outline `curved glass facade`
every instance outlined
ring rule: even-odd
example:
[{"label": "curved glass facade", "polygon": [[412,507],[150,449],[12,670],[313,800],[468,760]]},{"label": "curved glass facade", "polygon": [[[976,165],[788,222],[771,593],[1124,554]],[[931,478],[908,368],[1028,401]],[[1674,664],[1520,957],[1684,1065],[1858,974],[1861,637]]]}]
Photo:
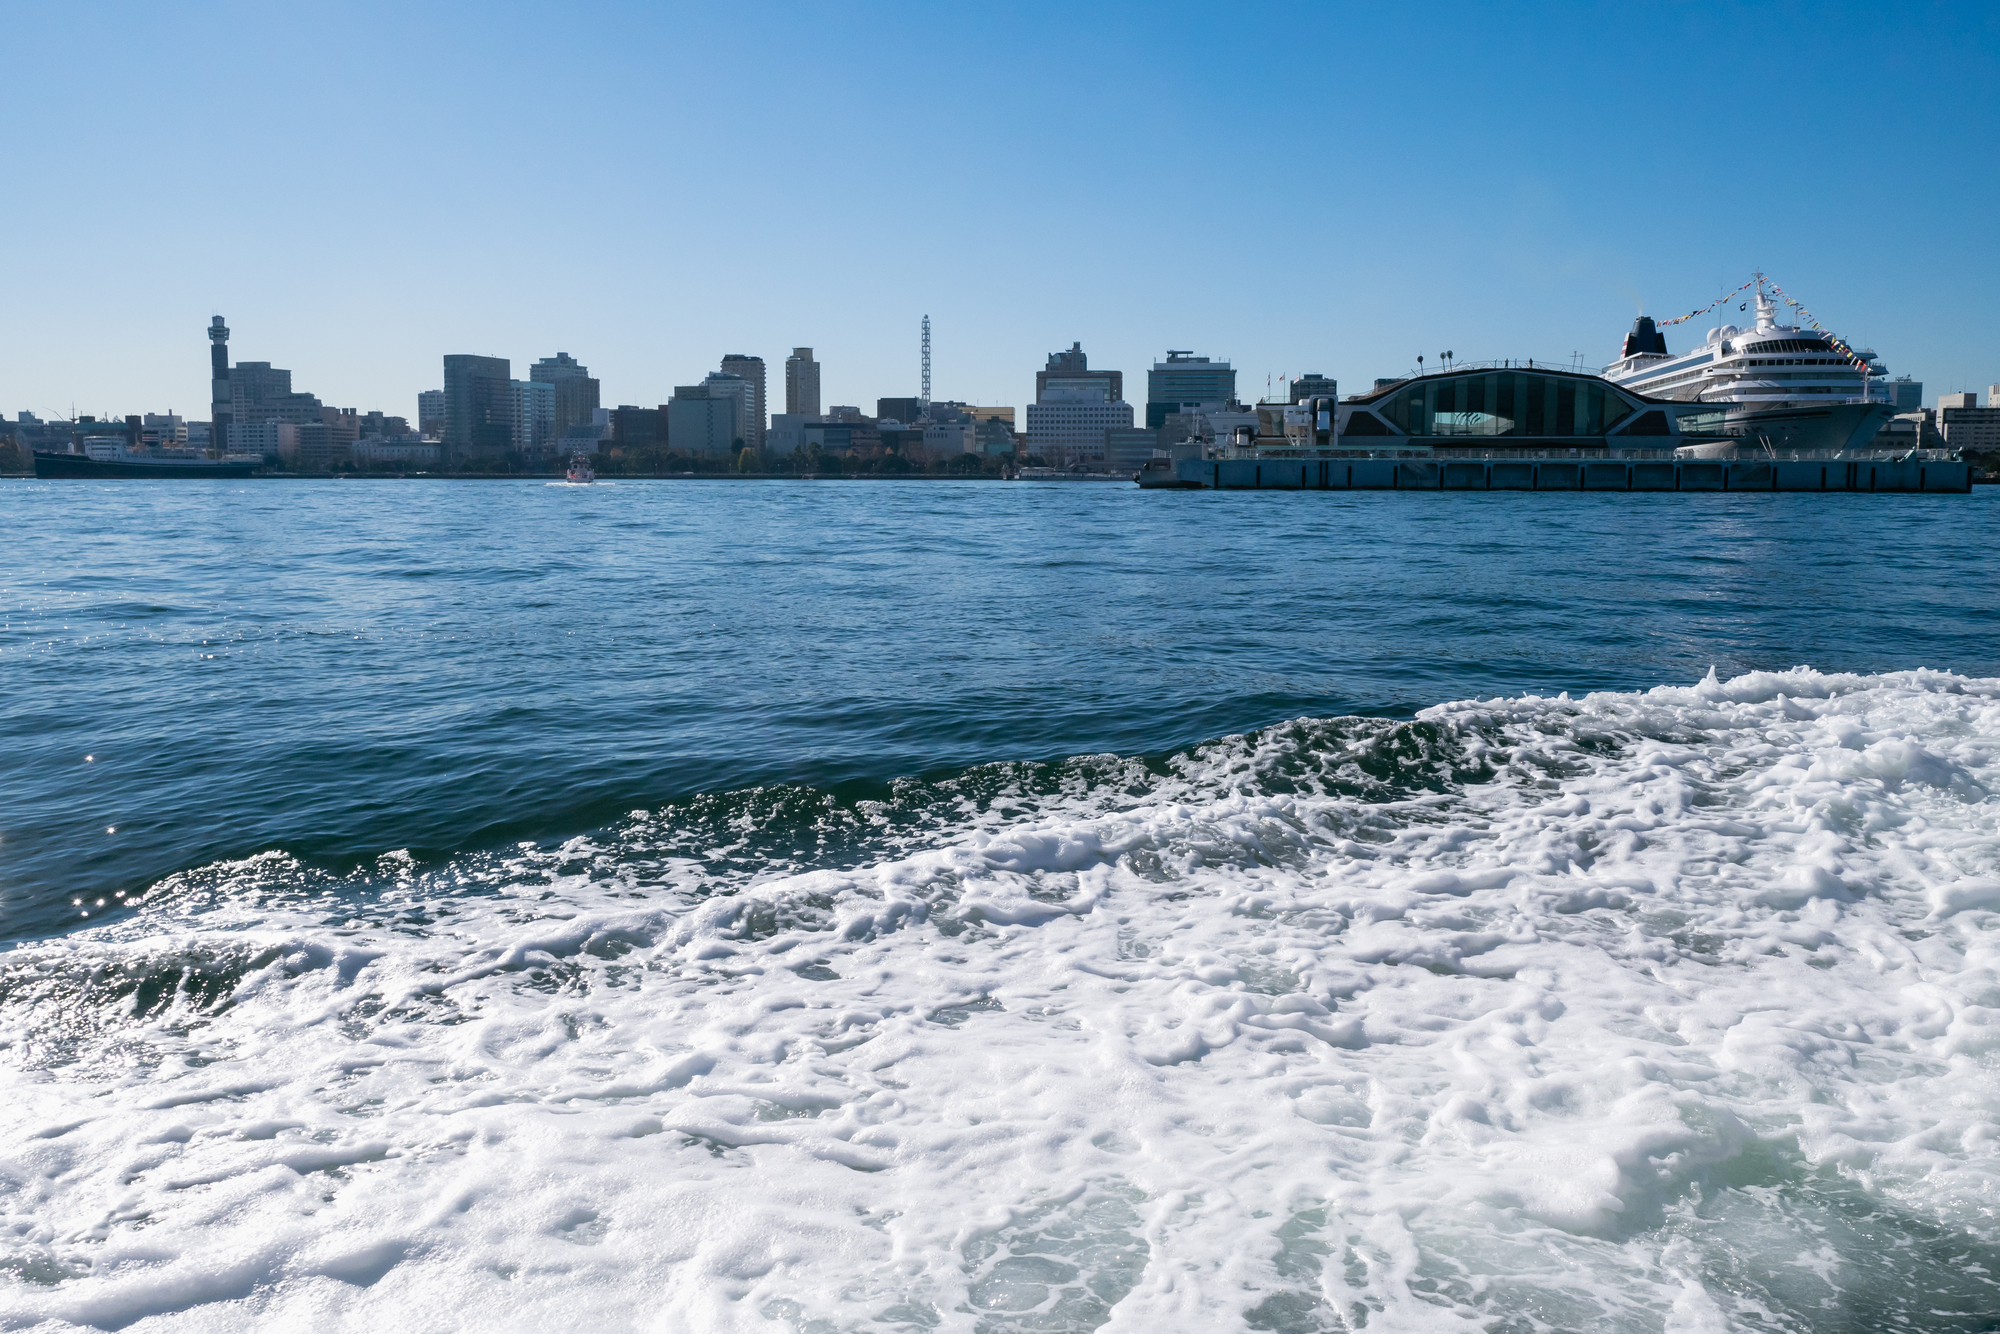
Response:
[{"label": "curved glass facade", "polygon": [[1454,437],[1561,437],[1600,436],[1630,413],[1629,404],[1612,388],[1601,381],[1512,371],[1492,371],[1412,382],[1372,405],[1379,414],[1413,436]]}]

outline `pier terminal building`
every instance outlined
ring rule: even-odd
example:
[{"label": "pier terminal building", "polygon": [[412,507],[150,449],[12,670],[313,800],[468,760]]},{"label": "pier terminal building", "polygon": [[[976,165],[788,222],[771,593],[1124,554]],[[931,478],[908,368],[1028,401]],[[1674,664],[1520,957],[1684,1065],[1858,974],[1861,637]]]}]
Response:
[{"label": "pier terminal building", "polygon": [[1375,383],[1373,390],[1341,399],[1330,393],[1295,393],[1293,403],[1259,403],[1257,432],[1239,426],[1234,440],[1197,458],[1155,459],[1139,476],[1142,486],[1243,489],[1966,491],[1970,467],[1946,451],[1788,450],[1754,446],[1723,432],[1723,405],[1652,398],[1593,373],[1518,362],[1459,364],[1443,371]]}]

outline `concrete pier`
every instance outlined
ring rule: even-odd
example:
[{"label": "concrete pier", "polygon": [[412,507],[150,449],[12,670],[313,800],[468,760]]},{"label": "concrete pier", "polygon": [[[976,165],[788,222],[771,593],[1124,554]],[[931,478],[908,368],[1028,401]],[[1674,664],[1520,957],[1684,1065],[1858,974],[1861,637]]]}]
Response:
[{"label": "concrete pier", "polygon": [[1971,467],[1964,461],[1883,457],[1854,459],[1669,459],[1524,457],[1484,459],[1363,457],[1186,459],[1176,463],[1176,478],[1183,483],[1211,489],[1499,491],[1967,493],[1971,486]]}]

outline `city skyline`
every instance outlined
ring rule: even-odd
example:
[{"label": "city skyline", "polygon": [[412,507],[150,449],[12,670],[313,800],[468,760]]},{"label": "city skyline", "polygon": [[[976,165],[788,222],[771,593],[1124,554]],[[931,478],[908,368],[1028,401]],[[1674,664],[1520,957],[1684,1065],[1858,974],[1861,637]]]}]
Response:
[{"label": "city skyline", "polygon": [[[2000,297],[1990,226],[1999,189],[1981,143],[1995,112],[2000,19],[1969,5],[1898,10],[1893,23],[1842,26],[1771,10],[1356,13],[1273,6],[1233,21],[1196,8],[1113,6],[1055,17],[869,7],[841,17],[779,5],[757,62],[678,63],[673,81],[639,76],[662,51],[735,40],[728,10],[602,4],[553,27],[511,10],[470,25],[456,6],[301,14],[13,12],[0,25],[13,50],[90,50],[93,97],[78,99],[62,61],[22,62],[11,84],[23,113],[1,140],[16,180],[53,183],[0,224],[21,264],[9,275],[0,405],[11,411],[200,411],[206,393],[184,330],[224,313],[244,357],[293,368],[324,400],[410,411],[445,351],[529,360],[564,347],[591,365],[608,402],[657,403],[733,350],[778,368],[794,345],[817,349],[825,404],[919,392],[919,321],[932,316],[937,396],[1024,406],[1047,353],[1079,340],[1101,364],[1134,369],[1182,346],[1234,363],[1245,399],[1277,375],[1318,371],[1351,386],[1441,352],[1604,365],[1639,307],[1665,317],[1698,306],[1762,267],[1826,322],[1935,394],[1983,387],[1998,360],[1985,315]],[[660,169],[717,140],[734,151],[701,157],[730,207],[693,207]],[[133,181],[138,211],[76,205],[60,181]],[[485,147],[550,167],[546,188],[506,191]],[[954,80],[875,74],[949,52]],[[342,76],[302,86],[289,72],[307,55]],[[870,74],[830,85],[819,73],[865,54]],[[1805,126],[1830,127],[1836,149],[1799,153]],[[198,189],[222,160],[241,188]],[[1278,57],[1301,46],[1326,58],[1291,70]],[[202,92],[163,96],[162,71]]]}]

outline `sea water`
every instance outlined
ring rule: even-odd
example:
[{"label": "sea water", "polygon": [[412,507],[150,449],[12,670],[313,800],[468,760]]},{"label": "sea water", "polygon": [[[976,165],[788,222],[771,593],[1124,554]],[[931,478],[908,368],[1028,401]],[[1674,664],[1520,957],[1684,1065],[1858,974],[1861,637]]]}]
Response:
[{"label": "sea water", "polygon": [[1095,485],[650,483],[9,485],[0,494],[12,558],[0,573],[0,911],[0,1328],[886,1330],[1992,1330],[2000,1326],[2000,579],[1983,562],[2000,510],[1974,497],[1186,495]]}]

